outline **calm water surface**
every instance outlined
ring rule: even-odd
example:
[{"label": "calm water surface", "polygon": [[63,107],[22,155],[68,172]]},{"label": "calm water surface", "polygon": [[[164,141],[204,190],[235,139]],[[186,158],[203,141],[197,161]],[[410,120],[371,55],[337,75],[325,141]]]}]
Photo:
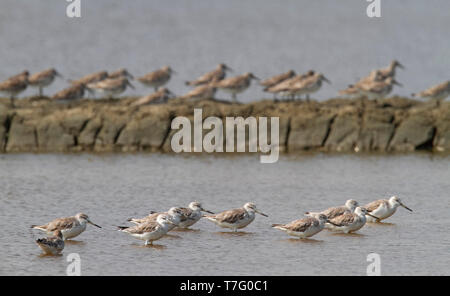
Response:
[{"label": "calm water surface", "polygon": [[[82,1],[82,18],[69,20],[65,13],[68,2],[59,0],[0,0],[0,81],[27,68],[32,72],[54,66],[67,78],[75,78],[99,70],[114,70],[120,67],[127,67],[133,75],[139,76],[167,64],[178,72],[167,86],[178,95],[190,90],[183,83],[211,69],[221,62],[225,62],[235,70],[234,75],[250,71],[264,78],[292,69],[303,73],[311,68],[324,73],[334,84],[324,86],[314,97],[320,100],[336,96],[338,90],[366,75],[374,68],[385,67],[394,57],[406,66],[406,71],[398,70],[397,80],[405,86],[394,89],[393,94],[407,95],[448,79],[450,66],[449,0],[406,0],[382,1],[382,18],[372,20],[366,16],[367,1],[359,0],[336,1],[286,0],[281,1],[265,0],[108,0]],[[238,98],[242,101],[253,101],[266,96],[256,84]],[[45,93],[53,93],[67,86],[67,82],[58,79]],[[152,92],[135,82],[136,90],[127,90],[126,95],[146,94]],[[218,98],[229,99],[229,94],[218,92]],[[34,95],[37,90],[29,89],[23,95]]]},{"label": "calm water surface", "polygon": [[[450,223],[450,158],[426,155],[394,156],[311,156],[283,157],[274,165],[260,164],[257,157],[186,157],[154,154],[108,156],[78,155],[0,155],[0,227],[3,231],[0,241],[0,275],[64,275],[67,267],[66,256],[70,253],[80,253],[83,275],[300,275],[366,275],[367,255],[373,252],[380,254],[383,275],[450,275],[450,235],[448,231]],[[122,225],[129,216],[144,216],[151,210],[165,210],[172,206],[183,206],[194,200],[200,200],[205,208],[215,211],[238,207],[249,201],[254,201],[270,218],[259,216],[240,234],[225,233],[211,222],[203,220],[194,225],[192,232],[174,232],[175,237],[166,237],[156,242],[157,247],[143,247],[142,242],[114,230],[114,225]],[[366,226],[355,235],[338,235],[323,231],[309,241],[290,240],[284,233],[270,228],[270,224],[288,222],[302,216],[303,212],[342,204],[347,199],[352,198],[364,203],[396,193],[415,213],[410,213],[401,208],[387,221],[392,224]],[[57,217],[73,215],[78,212],[85,212],[104,229],[90,227],[72,243],[68,243],[61,257],[41,257],[34,240],[43,234],[29,230],[31,224],[45,223]]]}]

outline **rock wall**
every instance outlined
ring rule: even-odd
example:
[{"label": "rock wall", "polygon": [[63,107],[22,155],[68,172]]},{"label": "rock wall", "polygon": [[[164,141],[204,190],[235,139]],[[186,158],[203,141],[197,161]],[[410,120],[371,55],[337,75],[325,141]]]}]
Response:
[{"label": "rock wall", "polygon": [[112,100],[82,100],[68,104],[52,102],[46,98],[32,98],[17,100],[16,108],[10,108],[8,99],[0,99],[0,153],[23,152],[80,152],[84,151],[103,152],[159,151],[171,152],[170,140],[175,131],[171,130],[171,120],[177,116],[186,116],[192,120],[194,108],[203,108],[203,118],[211,116],[222,118],[230,116],[254,117],[265,116],[269,117],[276,116],[280,118],[280,149],[286,152],[313,151],[338,152],[361,152],[365,151],[388,152],[408,152],[422,150],[441,152],[450,152],[450,102],[421,102],[404,98],[395,97],[376,101],[370,101],[364,98],[358,99],[333,99],[323,102],[283,101],[277,102],[265,100],[247,104],[232,104],[228,102],[208,100],[196,102],[188,102],[175,99],[166,104],[158,104],[139,107],[129,107],[136,98],[127,98]]}]

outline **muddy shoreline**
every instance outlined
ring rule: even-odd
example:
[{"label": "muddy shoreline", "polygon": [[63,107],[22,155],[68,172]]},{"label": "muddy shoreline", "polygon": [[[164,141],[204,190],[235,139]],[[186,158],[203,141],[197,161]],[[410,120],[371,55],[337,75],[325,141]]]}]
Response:
[{"label": "muddy shoreline", "polygon": [[356,99],[331,99],[323,102],[281,101],[264,100],[245,104],[234,104],[224,101],[207,100],[196,102],[189,102],[174,99],[165,104],[159,104],[136,107],[129,106],[136,98],[107,99],[99,100],[82,100],[66,104],[53,102],[47,98],[27,98],[16,101],[16,108],[10,107],[8,99],[0,99],[0,153],[27,152],[55,153],[68,152],[172,152],[170,144],[171,137],[176,131],[171,129],[171,120],[177,116],[186,116],[192,120],[194,108],[203,108],[203,118],[214,116],[221,118],[241,116],[245,118],[251,116],[279,117],[280,150],[286,153],[307,151],[312,152],[367,152],[388,153],[421,151],[450,152],[450,102],[443,102],[439,105],[434,102],[424,102],[398,97],[394,97],[376,101],[370,101],[364,98]]}]

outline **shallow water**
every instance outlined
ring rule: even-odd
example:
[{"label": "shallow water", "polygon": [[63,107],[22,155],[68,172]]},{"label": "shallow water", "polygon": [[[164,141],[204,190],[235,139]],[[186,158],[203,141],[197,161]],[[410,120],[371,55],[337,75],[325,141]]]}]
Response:
[{"label": "shallow water", "polygon": [[[450,187],[450,158],[430,155],[386,156],[317,155],[283,157],[274,165],[260,164],[257,156],[227,157],[188,157],[154,154],[120,155],[0,155],[0,228],[4,230],[0,240],[0,275],[64,275],[68,264],[65,260],[70,253],[80,253],[82,275],[333,275],[366,275],[367,255],[373,252],[381,255],[381,272],[385,275],[450,275],[449,195]],[[145,215],[151,210],[165,210],[172,206],[183,206],[194,200],[200,200],[205,208],[216,211],[239,207],[248,201],[254,201],[270,218],[259,216],[240,234],[228,233],[206,220],[199,221],[190,232],[172,232],[178,237],[166,237],[156,242],[157,248],[144,247],[142,242],[114,230],[114,225],[123,225],[128,217]],[[415,212],[411,213],[401,208],[387,222],[391,224],[366,226],[355,235],[338,235],[323,231],[307,241],[292,240],[282,232],[270,228],[271,223],[283,223],[301,217],[303,212],[342,204],[350,197],[363,203],[397,194]],[[40,250],[33,241],[43,234],[29,229],[29,225],[45,223],[57,217],[73,215],[78,212],[86,212],[103,230],[91,226],[73,242],[67,244],[62,257],[40,257]]]},{"label": "shallow water", "polygon": [[[170,65],[178,72],[167,86],[178,95],[188,91],[183,81],[195,78],[223,61],[236,70],[232,75],[251,71],[262,79],[291,69],[302,72],[312,69],[323,72],[334,84],[325,86],[314,97],[320,100],[337,95],[337,91],[369,73],[372,69],[385,66],[395,57],[408,68],[398,71],[397,80],[405,86],[394,89],[393,94],[407,95],[448,79],[450,66],[449,10],[450,0],[434,0],[431,6],[429,1],[415,0],[382,1],[382,18],[370,20],[366,15],[367,1],[356,0],[334,1],[286,0],[282,1],[262,0],[166,0],[135,0],[131,1],[115,0],[82,1],[82,18],[69,20],[65,13],[68,2],[57,0],[2,0],[0,6],[0,81],[26,68],[33,72],[54,66],[67,78],[73,79],[92,72],[126,67],[137,77],[166,64]],[[251,101],[266,97],[258,86],[254,86],[238,98],[242,101]],[[152,92],[135,82],[136,90],[127,90],[126,95],[146,94]],[[66,86],[67,82],[60,80],[44,92],[52,94]],[[218,99],[230,99],[229,94],[218,92]],[[35,95],[37,90],[29,89],[23,95]]]}]

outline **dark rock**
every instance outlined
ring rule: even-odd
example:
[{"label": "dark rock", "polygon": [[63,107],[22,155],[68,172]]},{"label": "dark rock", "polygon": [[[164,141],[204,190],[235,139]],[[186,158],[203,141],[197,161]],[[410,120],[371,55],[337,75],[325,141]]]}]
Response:
[{"label": "dark rock", "polygon": [[0,105],[0,152],[4,152],[6,138],[7,136],[7,124],[9,119],[7,109]]},{"label": "dark rock", "polygon": [[289,138],[288,141],[288,151],[290,152],[315,149],[322,147],[329,133],[331,123],[336,115],[331,113],[325,114],[310,113],[308,114],[302,114],[296,117],[291,118]]},{"label": "dark rock", "polygon": [[389,150],[396,151],[413,151],[422,147],[427,148],[429,144],[431,147],[436,128],[435,128],[433,121],[433,118],[431,112],[423,112],[419,113],[411,114],[402,121],[396,130],[391,142],[389,146]]},{"label": "dark rock", "polygon": [[340,152],[349,151],[353,151],[357,142],[360,130],[360,119],[359,115],[355,111],[350,113],[345,113],[336,117],[331,125],[329,135],[325,143],[325,148],[329,151],[335,151]]},{"label": "dark rock", "polygon": [[169,132],[171,122],[168,117],[164,118],[159,116],[146,116],[141,118],[135,118],[130,121],[123,130],[117,140],[117,145],[121,146],[123,151],[149,150],[156,151],[160,149],[164,142]]},{"label": "dark rock", "polygon": [[15,115],[12,120],[11,125],[8,136],[8,140],[6,148],[6,152],[32,152],[37,151],[37,139],[35,125],[32,121],[25,121],[25,119],[20,117],[21,116]]},{"label": "dark rock", "polygon": [[387,110],[381,113],[378,109],[373,109],[367,111],[363,116],[362,125],[358,140],[355,149],[357,151],[378,151],[382,152],[387,150],[388,145],[393,135],[395,128],[394,124],[392,123],[393,119],[393,113]]},{"label": "dark rock", "polygon": [[[94,151],[98,152],[131,151],[172,151],[170,143],[176,131],[171,129],[171,120],[178,116],[184,116],[191,120],[191,128],[195,108],[202,108],[203,119],[212,116],[220,118],[226,129],[226,117],[278,117],[280,125],[279,133],[280,149],[291,152],[308,150],[319,151],[412,151],[419,150],[450,151],[450,103],[445,101],[439,104],[395,97],[381,100],[369,100],[365,97],[357,99],[343,99],[335,98],[324,102],[310,101],[279,101],[263,100],[247,104],[231,103],[227,101],[213,100],[190,101],[175,99],[166,104],[156,104],[138,107],[129,106],[136,98],[94,100],[85,99],[68,104],[56,103],[48,99],[25,98],[20,100],[15,108],[11,108],[7,99],[0,99],[0,152],[63,152]],[[248,129],[246,135],[246,146],[248,151]],[[226,134],[224,130],[224,146],[226,143]],[[191,147],[195,143],[192,136]],[[205,129],[203,136],[207,134]]]},{"label": "dark rock", "polygon": [[450,151],[450,103],[440,108],[440,112],[437,112],[436,116],[437,118],[436,130],[436,134],[434,143],[434,149],[439,152]]},{"label": "dark rock", "polygon": [[120,134],[125,127],[129,119],[129,116],[125,115],[111,113],[109,114],[102,114],[102,126],[95,139],[95,143],[94,150],[98,152],[109,152],[117,150],[117,147],[115,147],[116,142],[120,135]]},{"label": "dark rock", "polygon": [[60,118],[54,115],[50,115],[38,121],[36,130],[37,134],[37,139],[39,151],[48,152],[66,152],[70,150],[75,144],[74,136],[66,132],[64,128],[62,127]]},{"label": "dark rock", "polygon": [[81,130],[77,140],[78,140],[78,145],[80,145],[81,146],[83,150],[92,150],[95,144],[97,136],[102,127],[102,120],[100,117],[96,117],[86,122],[85,127]]}]

